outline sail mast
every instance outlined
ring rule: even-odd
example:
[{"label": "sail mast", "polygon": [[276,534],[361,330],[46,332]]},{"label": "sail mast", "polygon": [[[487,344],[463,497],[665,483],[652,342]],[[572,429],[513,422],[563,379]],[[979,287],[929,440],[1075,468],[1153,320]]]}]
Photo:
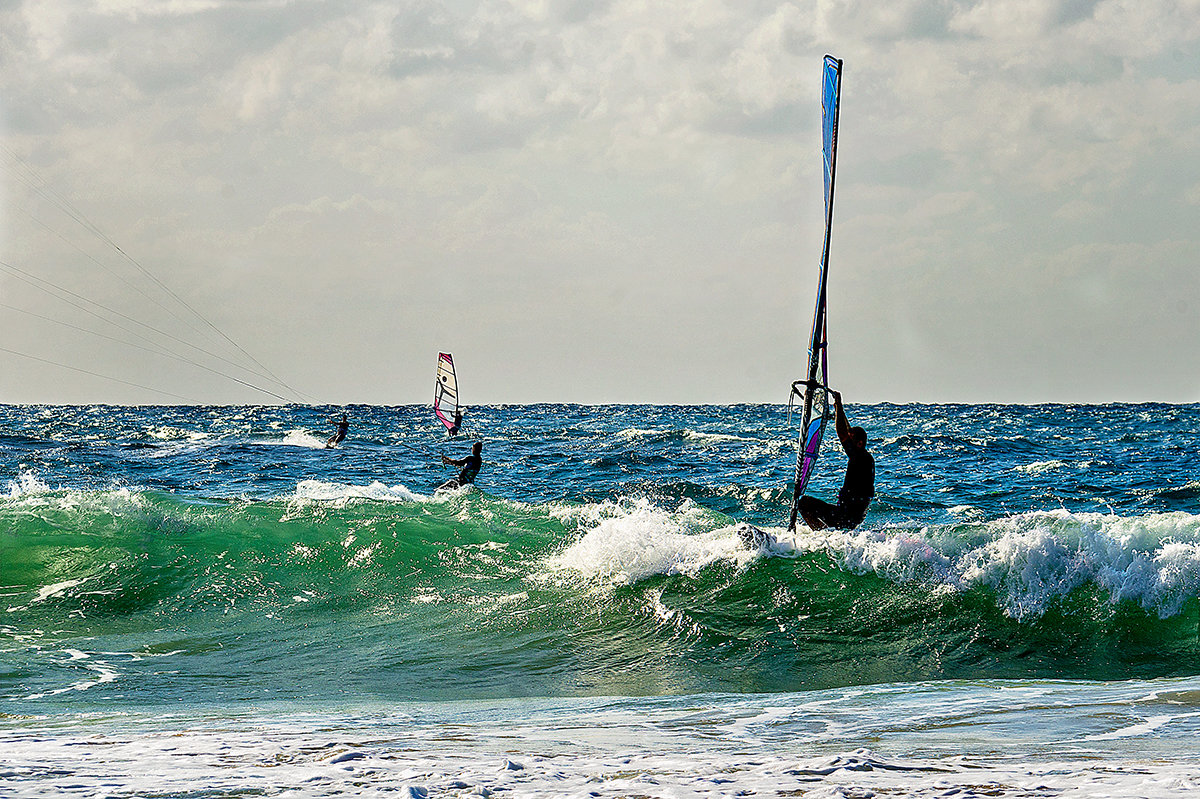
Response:
[{"label": "sail mast", "polygon": [[[825,180],[825,226],[820,273],[818,306],[820,319],[823,363],[827,346],[826,329],[826,300],[829,258],[832,230],[837,159],[838,120],[840,111],[840,97],[842,61],[826,54],[824,61],[823,110],[823,155],[825,162],[824,176]],[[826,108],[830,95],[832,95],[832,108]]]},{"label": "sail mast", "polygon": [[825,199],[825,228],[809,352],[809,368],[806,380],[792,383],[792,397],[802,395],[804,399],[803,421],[799,442],[793,495],[788,530],[795,530],[800,500],[814,471],[828,414],[828,384],[826,306],[828,263],[832,229],[834,188],[836,171],[838,120],[840,100],[842,61],[826,54],[823,65],[822,106],[823,164]]}]

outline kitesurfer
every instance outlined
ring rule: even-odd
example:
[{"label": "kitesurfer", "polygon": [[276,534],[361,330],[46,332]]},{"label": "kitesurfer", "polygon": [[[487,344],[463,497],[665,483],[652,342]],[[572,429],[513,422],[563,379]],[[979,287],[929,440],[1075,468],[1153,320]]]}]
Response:
[{"label": "kitesurfer", "polygon": [[331,448],[335,447],[345,439],[348,429],[347,413],[343,413],[340,421],[338,422],[336,432],[326,441],[325,448]]},{"label": "kitesurfer", "polygon": [[462,467],[457,479],[449,481],[438,488],[457,488],[474,483],[475,478],[482,466],[482,442],[477,441],[472,444],[471,454],[461,459],[451,459],[444,455],[440,457],[444,465]]},{"label": "kitesurfer", "polygon": [[874,458],[867,450],[867,433],[862,427],[850,427],[842,405],[840,392],[831,391],[835,405],[835,424],[838,435],[848,459],[847,468],[836,506],[807,495],[801,498],[798,508],[806,524],[814,531],[829,527],[844,529],[853,529],[861,523],[874,494],[875,466]]}]

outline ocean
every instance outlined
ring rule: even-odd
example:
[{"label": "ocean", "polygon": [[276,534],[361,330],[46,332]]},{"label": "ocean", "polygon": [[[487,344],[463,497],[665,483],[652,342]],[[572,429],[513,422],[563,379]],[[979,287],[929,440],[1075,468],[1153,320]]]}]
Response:
[{"label": "ocean", "polygon": [[[877,497],[860,529],[786,532],[796,433],[781,406],[592,406],[546,405],[471,407],[460,436],[450,440],[427,407],[232,407],[0,406],[0,797],[459,797],[933,797],[1190,796],[1200,787],[1200,405],[847,405],[851,423],[866,427],[877,466]],[[831,431],[809,493],[833,501],[846,462]],[[484,465],[474,489],[433,491],[456,472],[440,456],[461,457],[482,440]],[[344,410],[350,434],[337,449],[323,448]],[[773,535],[752,548],[736,532],[746,522]]]}]

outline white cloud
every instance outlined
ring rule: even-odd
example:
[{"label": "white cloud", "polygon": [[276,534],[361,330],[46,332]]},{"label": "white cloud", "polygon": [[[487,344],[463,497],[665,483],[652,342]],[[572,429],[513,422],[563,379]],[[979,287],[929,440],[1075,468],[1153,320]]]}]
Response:
[{"label": "white cloud", "polygon": [[[64,2],[18,3],[0,8],[0,123],[4,129],[4,261],[87,291],[127,312],[162,318],[90,259],[133,279],[137,271],[36,191],[43,180],[123,248],[307,393],[327,400],[423,402],[431,353],[451,346],[484,375],[485,400],[774,401],[800,361],[820,244],[819,68],[826,50],[847,59],[830,300],[840,380],[855,400],[1190,398],[1195,381],[1168,364],[1131,354],[1131,329],[1102,323],[1122,301],[1129,325],[1188,346],[1196,344],[1183,315],[1161,311],[1193,289],[1197,153],[1200,3],[1187,2],[965,2],[934,0],[647,4],[629,1],[356,3],[113,2],[81,9]],[[138,358],[10,313],[1,319],[30,350],[66,361],[86,350],[88,362],[136,377]],[[142,398],[138,391],[7,361],[31,377],[0,400]],[[235,385],[146,363],[142,383],[159,375],[205,400],[257,399]],[[69,317],[76,312],[0,272],[0,290],[39,311]],[[1115,387],[1107,374],[1118,357],[1134,358],[1138,377]]]},{"label": "white cloud", "polygon": [[954,8],[958,5],[947,0],[898,0],[884,4],[863,0],[819,0],[817,7],[822,27],[827,34],[839,38],[853,38],[868,42],[894,42],[913,39],[920,40],[944,37]]}]

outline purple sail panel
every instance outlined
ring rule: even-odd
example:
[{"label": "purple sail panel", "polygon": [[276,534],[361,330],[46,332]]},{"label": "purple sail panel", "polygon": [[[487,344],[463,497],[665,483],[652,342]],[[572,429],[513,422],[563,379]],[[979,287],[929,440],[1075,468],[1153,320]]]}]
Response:
[{"label": "purple sail panel", "polygon": [[810,423],[805,434],[798,479],[801,493],[811,477],[819,455],[819,451],[825,425],[825,419],[823,415]]}]

